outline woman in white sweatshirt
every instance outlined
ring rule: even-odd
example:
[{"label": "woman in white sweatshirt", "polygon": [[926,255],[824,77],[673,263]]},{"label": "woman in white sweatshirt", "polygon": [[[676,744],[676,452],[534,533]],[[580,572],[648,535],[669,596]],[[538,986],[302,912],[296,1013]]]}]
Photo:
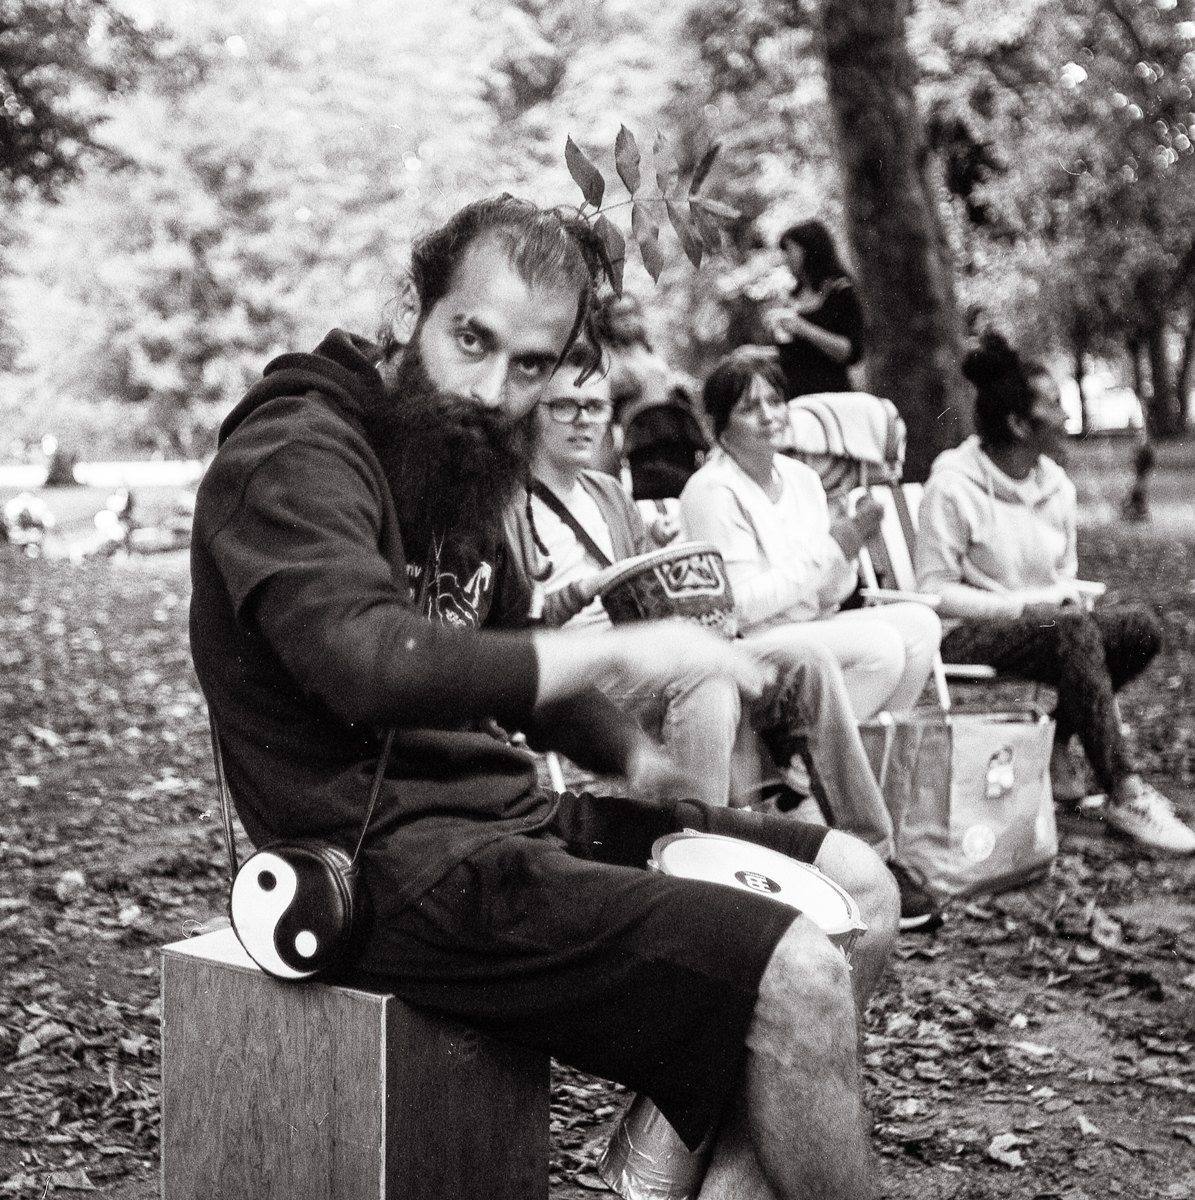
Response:
[{"label": "woman in white sweatshirt", "polygon": [[782,660],[788,648],[813,643],[831,651],[842,669],[856,719],[864,720],[882,709],[899,711],[916,703],[931,671],[940,636],[940,623],[932,609],[914,602],[840,611],[840,603],[855,590],[859,547],[879,528],[880,508],[870,501],[861,504],[855,516],[831,521],[821,479],[811,468],[779,453],[788,421],[783,377],[774,354],[756,347],[743,347],[720,360],[706,381],[702,398],[719,446],[689,481],[681,495],[682,535],[715,544],[723,556],[734,593],[740,630],[756,647]]},{"label": "woman in white sweatshirt", "polygon": [[946,661],[987,663],[1007,673],[1057,688],[1055,772],[1073,735],[1078,734],[1100,788],[1108,795],[1105,816],[1110,825],[1141,843],[1179,853],[1195,852],[1195,832],[1178,820],[1169,801],[1138,775],[1122,736],[1113,694],[1143,671],[1161,647],[1161,626],[1149,612],[1138,608],[1108,607],[1086,612],[1076,578],[1076,490],[1063,469],[1065,420],[1056,382],[1040,364],[1024,362],[998,334],[990,334],[965,359],[963,372],[976,387],[976,435],[936,459],[922,500],[915,559],[919,589],[940,595],[944,632],[941,651]]}]

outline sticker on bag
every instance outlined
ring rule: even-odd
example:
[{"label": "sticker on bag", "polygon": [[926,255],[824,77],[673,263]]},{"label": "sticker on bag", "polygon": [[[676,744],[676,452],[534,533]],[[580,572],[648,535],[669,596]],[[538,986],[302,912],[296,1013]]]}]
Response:
[{"label": "sticker on bag", "polygon": [[990,801],[1002,800],[1011,793],[1015,785],[1014,753],[1012,747],[1006,744],[989,759],[986,777],[986,798]]},{"label": "sticker on bag", "polygon": [[961,846],[964,856],[971,862],[977,864],[986,861],[992,854],[996,845],[996,834],[990,826],[985,824],[975,824],[966,829],[963,835]]}]

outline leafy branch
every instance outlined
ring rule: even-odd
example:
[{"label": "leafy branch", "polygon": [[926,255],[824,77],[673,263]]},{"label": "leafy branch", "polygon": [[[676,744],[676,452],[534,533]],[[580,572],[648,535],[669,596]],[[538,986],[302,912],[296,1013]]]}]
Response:
[{"label": "leafy branch", "polygon": [[708,149],[694,168],[686,189],[681,187],[681,172],[667,139],[658,131],[652,150],[658,195],[643,195],[640,149],[632,131],[621,125],[613,147],[616,172],[631,198],[602,208],[607,183],[601,172],[569,136],[565,148],[565,162],[584,199],[580,212],[589,219],[605,250],[607,268],[615,293],[621,294],[627,239],[607,214],[629,205],[631,209],[631,233],[646,271],[658,282],[665,260],[660,245],[660,227],[653,213],[662,207],[686,256],[696,269],[700,266],[705,250],[721,244],[721,223],[736,219],[741,215],[736,209],[700,194],[720,149],[717,143]]}]

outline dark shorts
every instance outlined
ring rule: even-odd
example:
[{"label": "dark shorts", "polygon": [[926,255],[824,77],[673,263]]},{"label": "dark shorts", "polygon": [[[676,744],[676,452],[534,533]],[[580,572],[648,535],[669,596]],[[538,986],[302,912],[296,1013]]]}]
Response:
[{"label": "dark shorts", "polygon": [[376,931],[367,982],[507,1040],[544,1050],[561,1061],[649,1096],[691,1147],[714,1127],[736,1083],[761,975],[796,911],[760,894],[645,870],[655,838],[687,828],[742,837],[811,863],[827,830],[745,810],[715,809],[687,800],[661,807],[623,799],[564,796],[549,835],[505,837],[462,862],[385,931]]}]

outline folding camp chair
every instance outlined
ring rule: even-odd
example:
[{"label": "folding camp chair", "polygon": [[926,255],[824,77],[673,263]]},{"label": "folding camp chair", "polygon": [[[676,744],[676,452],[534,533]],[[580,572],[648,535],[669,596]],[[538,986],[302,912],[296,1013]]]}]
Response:
[{"label": "folding camp chair", "polygon": [[788,402],[789,425],[784,452],[817,470],[833,513],[845,512],[851,490],[873,484],[897,484],[901,478],[906,442],[906,427],[892,402],[865,392],[811,394],[795,398]]},{"label": "folding camp chair", "polygon": [[[915,600],[937,607],[941,598],[917,590],[912,554],[917,532],[916,515],[923,489],[921,484],[893,484],[859,488],[852,492],[849,507],[852,512],[862,496],[869,494],[884,509],[877,546],[861,548],[859,555],[860,574],[863,585],[860,592],[865,602],[874,603]],[[944,664],[939,653],[935,653],[933,675],[938,700],[943,711],[949,711],[952,705],[948,684],[949,679],[974,681],[995,679],[996,669],[984,664]]]}]

